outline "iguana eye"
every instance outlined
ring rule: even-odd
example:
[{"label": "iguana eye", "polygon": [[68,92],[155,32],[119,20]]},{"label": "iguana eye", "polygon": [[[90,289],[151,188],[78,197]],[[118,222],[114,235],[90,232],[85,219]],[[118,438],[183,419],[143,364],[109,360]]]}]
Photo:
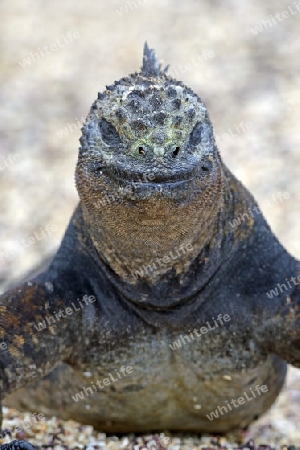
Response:
[{"label": "iguana eye", "polygon": [[197,145],[201,142],[202,132],[203,127],[201,122],[198,122],[194,127],[190,135],[189,144],[195,146]]},{"label": "iguana eye", "polygon": [[109,122],[105,119],[102,119],[99,125],[103,141],[108,145],[112,146],[116,146],[122,144],[121,138],[120,137],[115,127]]},{"label": "iguana eye", "polygon": [[180,147],[178,146],[176,146],[172,153],[172,157],[175,158],[176,158],[180,150]]}]

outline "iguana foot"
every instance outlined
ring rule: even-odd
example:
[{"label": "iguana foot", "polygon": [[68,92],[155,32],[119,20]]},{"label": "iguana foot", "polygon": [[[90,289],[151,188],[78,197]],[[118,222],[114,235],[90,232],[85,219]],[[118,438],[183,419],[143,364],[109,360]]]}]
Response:
[{"label": "iguana foot", "polygon": [[14,440],[9,443],[1,445],[0,446],[0,450],[36,450],[36,446],[35,448],[33,445],[26,441],[16,440]]}]

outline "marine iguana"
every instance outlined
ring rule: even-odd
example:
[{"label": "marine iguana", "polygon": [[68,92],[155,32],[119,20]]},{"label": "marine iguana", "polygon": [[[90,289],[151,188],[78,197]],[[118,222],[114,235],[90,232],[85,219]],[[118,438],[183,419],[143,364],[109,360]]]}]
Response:
[{"label": "marine iguana", "polygon": [[[82,130],[76,176],[76,184],[80,199],[60,247],[48,270],[2,295],[0,310],[0,340],[8,346],[0,355],[1,396],[6,405],[89,424],[108,432],[135,432],[163,429],[190,431],[222,432],[246,426],[267,410],[277,397],[284,382],[287,362],[300,368],[300,333],[299,329],[300,265],[279,243],[261,214],[254,214],[257,204],[252,196],[224,165],[216,146],[211,122],[205,104],[189,87],[169,76],[158,62],[153,51],[145,43],[142,69],[106,87],[93,104]],[[273,298],[265,294],[291,276],[295,281]],[[5,449],[26,448],[29,444],[14,441]],[[244,217],[238,226],[232,226],[239,217]]]}]

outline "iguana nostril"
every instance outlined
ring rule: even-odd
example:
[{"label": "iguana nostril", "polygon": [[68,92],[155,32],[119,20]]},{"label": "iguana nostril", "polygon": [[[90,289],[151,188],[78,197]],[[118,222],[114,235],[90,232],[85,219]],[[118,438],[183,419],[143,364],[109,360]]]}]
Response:
[{"label": "iguana nostril", "polygon": [[172,155],[174,159],[178,154],[180,150],[180,148],[178,145],[173,152]]},{"label": "iguana nostril", "polygon": [[138,146],[138,151],[140,155],[146,155],[146,153],[143,147],[141,145],[139,148]]},{"label": "iguana nostril", "polygon": [[208,172],[209,171],[208,167],[204,166],[201,167],[201,168],[203,171]]}]

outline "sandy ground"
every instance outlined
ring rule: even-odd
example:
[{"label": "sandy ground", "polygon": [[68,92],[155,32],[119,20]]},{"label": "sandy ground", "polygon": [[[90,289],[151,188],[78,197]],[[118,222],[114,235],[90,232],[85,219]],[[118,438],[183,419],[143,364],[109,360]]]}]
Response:
[{"label": "sandy ground", "polygon": [[[170,64],[171,73],[192,87],[208,105],[223,160],[257,198],[272,228],[281,241],[294,256],[300,258],[300,241],[297,234],[300,201],[299,152],[300,89],[299,68],[300,41],[299,36],[300,7],[299,3],[275,0],[265,5],[258,0],[222,1],[187,0],[183,1],[161,0],[63,1],[14,0],[0,2],[1,29],[0,110],[1,141],[0,148],[0,279],[1,287],[24,274],[58,246],[77,201],[77,195],[74,185],[74,175],[81,124],[98,92],[103,90],[104,86],[140,68],[143,42],[147,40],[164,64]],[[300,443],[298,400],[300,395],[300,371],[292,370],[289,374],[288,386],[273,409],[251,429],[251,436],[258,437],[263,430],[280,443]],[[47,225],[52,225],[53,232],[33,244],[29,244],[28,238],[42,232]],[[280,192],[289,192],[288,200],[274,202]]]}]

